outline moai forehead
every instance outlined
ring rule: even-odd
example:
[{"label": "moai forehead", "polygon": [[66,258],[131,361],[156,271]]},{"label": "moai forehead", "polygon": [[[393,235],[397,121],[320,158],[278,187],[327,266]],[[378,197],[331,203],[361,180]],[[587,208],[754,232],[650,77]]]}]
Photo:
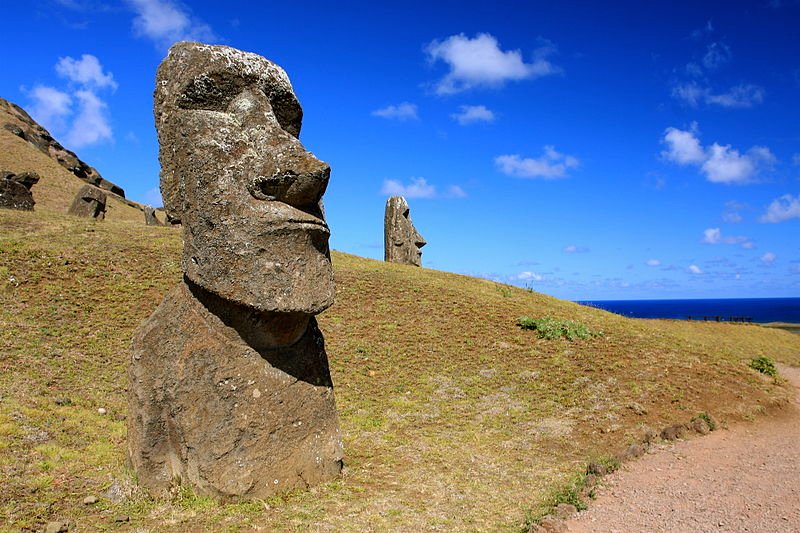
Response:
[{"label": "moai forehead", "polygon": [[264,57],[223,46],[213,46],[196,43],[177,43],[158,69],[155,94],[155,117],[160,145],[161,187],[165,208],[171,219],[181,221],[184,231],[183,269],[190,280],[223,298],[265,311],[317,313],[332,304],[334,288],[328,245],[329,231],[322,212],[321,200],[329,179],[330,167],[305,149],[298,139],[303,113],[285,71]]}]

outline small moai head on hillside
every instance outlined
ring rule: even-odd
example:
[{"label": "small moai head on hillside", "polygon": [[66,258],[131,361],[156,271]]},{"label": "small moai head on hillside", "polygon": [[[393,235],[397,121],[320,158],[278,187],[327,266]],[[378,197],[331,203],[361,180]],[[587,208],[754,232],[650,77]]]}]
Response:
[{"label": "small moai head on hillside", "polygon": [[99,220],[103,220],[105,216],[106,210],[107,196],[105,192],[94,186],[88,184],[81,187],[68,210],[68,213],[77,216]]},{"label": "small moai head on hillside", "polygon": [[181,222],[184,232],[183,270],[188,279],[221,298],[262,311],[289,313],[316,314],[333,304],[334,286],[328,242],[329,230],[324,218],[322,200],[330,175],[330,167],[305,149],[299,140],[303,111],[284,70],[263,57],[224,46],[182,42],[174,45],[158,69],[155,94],[155,117],[160,147],[162,197],[169,220]]},{"label": "small moai head on hillside", "polygon": [[385,261],[410,265],[421,266],[421,248],[427,244],[415,227],[410,217],[410,209],[404,197],[400,196],[393,196],[387,200],[385,215],[384,241],[385,247]]}]

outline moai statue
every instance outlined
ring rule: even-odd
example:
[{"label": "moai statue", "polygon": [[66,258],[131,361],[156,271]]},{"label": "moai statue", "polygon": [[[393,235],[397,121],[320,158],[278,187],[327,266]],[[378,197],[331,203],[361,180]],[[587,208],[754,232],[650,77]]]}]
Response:
[{"label": "moai statue", "polygon": [[0,171],[0,208],[4,208],[30,211],[34,209],[35,202],[32,195],[31,189],[40,179],[37,173],[33,172],[26,172],[19,174],[7,171]]},{"label": "moai statue", "polygon": [[154,208],[146,204],[143,209],[145,221],[145,224],[149,226],[161,226],[163,225],[156,216]]},{"label": "moai statue", "polygon": [[426,242],[414,226],[409,214],[410,210],[405,198],[401,196],[393,196],[387,200],[384,223],[384,239],[385,261],[396,263],[421,266],[422,247],[426,245]]},{"label": "moai statue", "polygon": [[81,187],[68,210],[68,214],[99,220],[103,220],[105,216],[107,196],[105,192],[94,186],[88,184]]},{"label": "moai statue", "polygon": [[303,113],[285,71],[263,57],[228,47],[184,42],[173,45],[156,73],[155,116],[160,147],[161,189],[167,214],[182,225],[184,240],[182,263],[184,278],[134,334],[129,377],[128,455],[142,485],[152,493],[164,493],[176,481],[219,499],[260,498],[291,489],[302,488],[336,477],[341,472],[343,452],[333,390],[323,338],[314,316],[333,304],[334,284],[328,243],[329,233],[320,202],[330,176],[330,167],[305,149],[298,139]]}]

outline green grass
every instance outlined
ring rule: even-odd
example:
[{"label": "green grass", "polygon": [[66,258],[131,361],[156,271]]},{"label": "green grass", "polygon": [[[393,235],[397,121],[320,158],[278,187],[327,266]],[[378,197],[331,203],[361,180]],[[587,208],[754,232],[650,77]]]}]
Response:
[{"label": "green grass", "polygon": [[749,364],[749,367],[761,373],[774,378],[778,376],[778,372],[774,362],[771,358],[764,356],[760,356],[752,359]]},{"label": "green grass", "polygon": [[589,339],[595,337],[599,337],[604,334],[600,331],[593,331],[583,324],[572,320],[562,320],[551,317],[533,318],[523,316],[517,319],[518,326],[525,330],[534,330],[540,338],[551,340],[563,338],[572,341],[579,339]]},{"label": "green grass", "polygon": [[[180,279],[180,230],[109,221],[94,224],[44,210],[31,213],[0,212],[0,525],[0,530],[38,529],[51,520],[73,520],[84,531],[224,531],[391,530],[517,531],[532,513],[551,504],[553,494],[570,485],[591,458],[613,455],[640,438],[645,430],[687,421],[691,413],[709,412],[723,424],[749,417],[792,394],[784,383],[765,380],[746,366],[753,357],[766,356],[786,364],[800,364],[800,337],[780,330],[723,324],[633,320],[521,289],[458,275],[374,261],[334,252],[337,303],[319,317],[331,366],[345,449],[346,472],[337,481],[263,501],[223,506],[189,492],[155,500],[135,489],[134,476],[125,466],[128,352],[132,333]],[[540,316],[578,323],[593,331],[603,331],[603,338],[572,342],[547,340],[518,327],[515,319],[533,310]],[[108,489],[128,486],[120,500],[109,499]],[[101,498],[95,506],[81,504],[88,494]],[[115,515],[129,515],[130,523],[114,524]]]}]

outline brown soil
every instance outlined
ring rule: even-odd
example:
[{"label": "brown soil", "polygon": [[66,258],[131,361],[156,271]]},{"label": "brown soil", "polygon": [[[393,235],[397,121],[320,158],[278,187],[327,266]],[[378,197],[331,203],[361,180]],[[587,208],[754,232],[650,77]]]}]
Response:
[{"label": "brown soil", "polygon": [[[797,481],[800,470],[800,396],[776,417],[766,417],[756,422],[714,432],[708,436],[661,447],[640,460],[627,464],[618,472],[608,477],[596,501],[590,504],[590,509],[565,523],[569,532],[721,532],[800,532],[800,485]],[[800,369],[782,366],[779,371],[800,391]]]}]

